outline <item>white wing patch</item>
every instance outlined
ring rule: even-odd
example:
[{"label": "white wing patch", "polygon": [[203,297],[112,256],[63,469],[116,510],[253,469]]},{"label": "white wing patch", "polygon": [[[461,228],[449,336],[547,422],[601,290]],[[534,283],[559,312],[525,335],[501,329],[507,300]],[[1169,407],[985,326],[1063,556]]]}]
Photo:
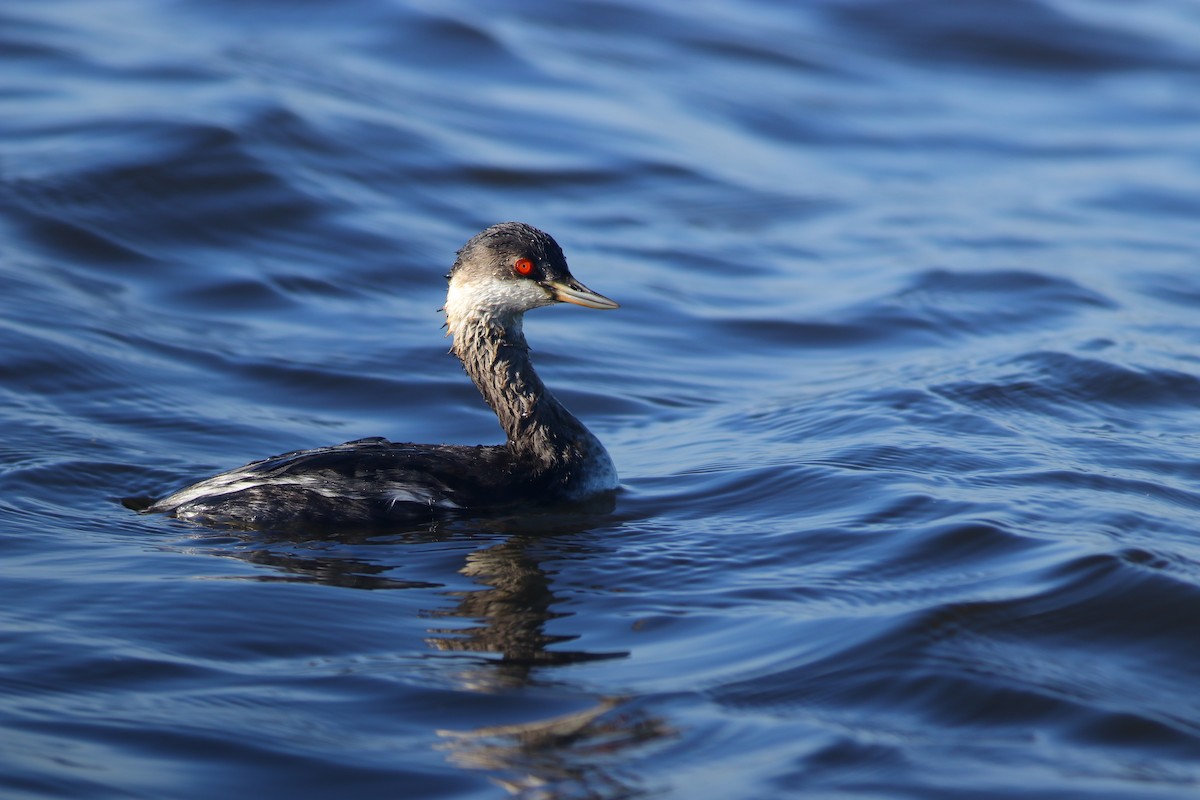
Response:
[{"label": "white wing patch", "polygon": [[222,496],[261,486],[282,488],[293,487],[318,494],[329,499],[368,500],[373,496],[387,502],[389,509],[399,503],[411,503],[446,509],[461,508],[458,504],[449,499],[446,491],[433,487],[416,486],[396,481],[379,494],[350,489],[345,484],[331,483],[328,478],[317,475],[300,475],[265,479],[237,471],[212,477],[187,487],[158,501],[155,505],[163,509],[179,508],[198,501],[209,501]]},{"label": "white wing patch", "polygon": [[389,500],[389,508],[394,507],[396,503],[413,503],[442,508],[451,509],[459,508],[460,506],[447,498],[443,494],[428,488],[407,486],[398,486],[387,495]]},{"label": "white wing patch", "polygon": [[264,480],[249,478],[240,473],[226,473],[202,481],[182,489],[156,502],[154,506],[169,507],[182,506],[200,499],[226,495],[264,484]]}]

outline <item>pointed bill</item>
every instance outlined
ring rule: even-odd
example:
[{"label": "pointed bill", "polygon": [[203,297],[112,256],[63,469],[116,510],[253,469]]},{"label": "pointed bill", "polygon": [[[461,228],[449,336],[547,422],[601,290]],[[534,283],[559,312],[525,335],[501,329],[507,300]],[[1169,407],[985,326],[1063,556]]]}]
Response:
[{"label": "pointed bill", "polygon": [[556,300],[596,309],[614,309],[619,308],[619,304],[612,300],[591,290],[572,278],[566,281],[546,280],[543,285],[550,290]]}]

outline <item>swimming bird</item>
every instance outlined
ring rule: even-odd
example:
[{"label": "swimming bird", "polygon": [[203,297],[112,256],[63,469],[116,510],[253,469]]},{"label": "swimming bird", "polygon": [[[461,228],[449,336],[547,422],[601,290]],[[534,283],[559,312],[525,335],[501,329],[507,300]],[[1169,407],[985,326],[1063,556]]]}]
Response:
[{"label": "swimming bird", "polygon": [[507,438],[506,444],[473,446],[399,443],[376,437],[321,448],[295,451],[263,459],[195,483],[139,509],[197,522],[246,528],[273,528],[295,525],[377,524],[433,514],[545,504],[580,499],[617,488],[617,474],[611,458],[599,440],[552,395],[532,367],[523,328],[524,312],[562,302],[597,309],[616,309],[619,304],[587,288],[572,276],[561,248],[547,233],[524,223],[507,222],[489,227],[465,242],[446,278],[449,283],[444,311],[453,351],[497,418]]}]

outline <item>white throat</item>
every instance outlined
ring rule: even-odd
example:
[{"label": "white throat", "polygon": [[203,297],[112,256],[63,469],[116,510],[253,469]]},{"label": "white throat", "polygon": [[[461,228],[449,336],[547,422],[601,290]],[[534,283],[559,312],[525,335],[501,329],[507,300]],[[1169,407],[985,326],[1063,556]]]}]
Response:
[{"label": "white throat", "polygon": [[455,279],[450,283],[444,308],[449,336],[457,336],[468,320],[474,320],[512,331],[520,332],[523,313],[531,309],[552,304],[554,302],[543,288],[532,281],[471,280]]}]

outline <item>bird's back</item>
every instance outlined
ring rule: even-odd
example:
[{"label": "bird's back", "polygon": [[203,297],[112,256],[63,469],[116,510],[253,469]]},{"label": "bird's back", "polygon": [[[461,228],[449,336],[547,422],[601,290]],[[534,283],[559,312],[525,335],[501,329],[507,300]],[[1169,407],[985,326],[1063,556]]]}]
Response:
[{"label": "bird's back", "polygon": [[378,524],[451,512],[455,509],[497,507],[520,501],[533,486],[523,480],[508,449],[502,446],[419,445],[394,443],[378,436],[322,448],[295,451],[257,461],[198,482],[159,500],[144,510],[149,513],[167,513],[178,518],[205,523],[257,528],[284,527],[294,524]]}]

